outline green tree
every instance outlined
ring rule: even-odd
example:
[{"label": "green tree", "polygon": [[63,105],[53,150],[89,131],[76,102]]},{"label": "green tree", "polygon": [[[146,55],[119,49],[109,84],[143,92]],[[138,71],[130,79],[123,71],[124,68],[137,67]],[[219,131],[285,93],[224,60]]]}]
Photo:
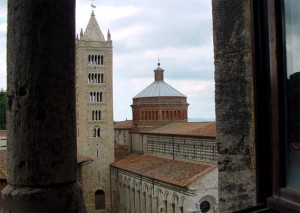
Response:
[{"label": "green tree", "polygon": [[0,130],[5,130],[6,128],[6,108],[7,96],[6,92],[2,89],[0,92]]}]

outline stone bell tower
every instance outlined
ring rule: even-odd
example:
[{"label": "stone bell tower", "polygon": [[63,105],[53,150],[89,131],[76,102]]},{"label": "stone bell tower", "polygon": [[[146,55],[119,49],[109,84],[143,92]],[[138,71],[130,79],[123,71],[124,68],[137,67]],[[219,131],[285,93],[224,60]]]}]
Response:
[{"label": "stone bell tower", "polygon": [[76,39],[76,97],[77,139],[78,153],[93,158],[92,162],[82,166],[81,171],[81,181],[85,203],[89,213],[100,212],[111,212],[110,187],[110,174],[109,165],[114,161],[113,142],[113,105],[112,82],[112,42],[109,29],[107,35],[107,41],[104,37],[96,20],[94,12],[92,12],[89,22],[84,33],[81,29],[80,37]]}]

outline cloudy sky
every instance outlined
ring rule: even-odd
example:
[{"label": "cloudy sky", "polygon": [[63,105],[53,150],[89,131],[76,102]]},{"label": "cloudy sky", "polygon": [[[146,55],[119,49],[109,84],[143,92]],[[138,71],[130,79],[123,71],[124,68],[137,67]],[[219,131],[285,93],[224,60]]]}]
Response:
[{"label": "cloudy sky", "polygon": [[[189,118],[215,118],[214,103],[213,55],[212,32],[211,1],[207,0],[163,0],[143,0],[111,0],[107,1],[99,0],[94,0],[96,18],[105,37],[108,29],[110,29],[114,48],[114,76],[114,120],[132,119],[131,108],[132,98],[154,80],[153,70],[157,67],[158,56],[160,58],[161,66],[165,71],[165,81],[188,97],[189,107]],[[7,0],[0,0],[0,88],[6,89],[6,32]],[[76,31],[80,33],[80,28],[85,29],[91,14],[91,0],[77,0],[76,18]]]}]

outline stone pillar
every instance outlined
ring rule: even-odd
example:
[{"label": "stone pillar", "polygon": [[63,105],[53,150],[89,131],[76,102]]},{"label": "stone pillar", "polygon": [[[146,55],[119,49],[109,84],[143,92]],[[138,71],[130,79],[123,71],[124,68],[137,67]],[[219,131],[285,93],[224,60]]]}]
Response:
[{"label": "stone pillar", "polygon": [[136,195],[135,190],[136,189],[132,188],[130,194],[131,192],[130,196],[131,194],[130,198],[131,212],[129,213],[135,213],[135,193]]},{"label": "stone pillar", "polygon": [[252,19],[253,1],[249,0],[240,1],[236,0],[227,1],[221,0],[212,0],[213,23],[215,78],[215,93],[217,133],[216,139],[218,151],[218,167],[219,173],[218,178],[219,212],[233,212],[251,207],[256,206],[257,196],[256,170],[255,137],[255,115],[256,113],[254,99],[255,94],[253,72],[253,26]]},{"label": "stone pillar", "polygon": [[131,193],[130,188],[131,187],[127,186],[127,191],[128,191],[127,195],[126,199],[127,197],[126,210],[127,208],[127,213],[131,213],[131,198],[130,200]]},{"label": "stone pillar", "polygon": [[7,159],[8,163],[7,172],[8,185],[2,192],[3,196],[7,203],[9,209],[13,212],[85,212],[81,189],[76,180],[76,156],[75,97],[75,0],[45,0],[41,1],[29,0],[9,0],[8,5],[7,58],[7,84],[8,88],[7,123],[8,142],[7,146],[8,154]]},{"label": "stone pillar", "polygon": [[164,201],[163,199],[164,209],[164,213],[167,213],[168,209],[168,202],[166,198]]},{"label": "stone pillar", "polygon": [[158,197],[157,196],[153,196],[152,199],[153,203],[152,201],[152,213],[157,213],[158,211]]},{"label": "stone pillar", "polygon": [[136,189],[137,194],[136,195],[136,202],[135,200],[136,206],[136,212],[139,212],[137,213],[141,212],[141,193],[140,189]]},{"label": "stone pillar", "polygon": [[140,197],[141,198],[140,201],[140,212],[145,213],[146,213],[146,192],[141,192]]}]

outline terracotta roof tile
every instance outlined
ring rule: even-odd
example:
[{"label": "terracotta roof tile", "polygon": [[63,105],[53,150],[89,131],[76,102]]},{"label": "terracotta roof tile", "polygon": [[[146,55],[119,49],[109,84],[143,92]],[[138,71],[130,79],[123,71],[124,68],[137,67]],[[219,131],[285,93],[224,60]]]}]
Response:
[{"label": "terracotta roof tile", "polygon": [[114,127],[114,129],[132,129],[132,120],[126,120],[124,121],[119,121],[115,122]]},{"label": "terracotta roof tile", "polygon": [[211,164],[196,162],[190,162],[182,160],[175,160],[149,155],[130,154],[126,158],[112,164],[112,166],[134,173],[138,174],[154,179],[164,182],[183,187],[187,187],[191,182],[208,172],[217,167],[217,164]]},{"label": "terracotta roof tile", "polygon": [[158,127],[145,129],[140,131],[140,133],[151,134],[171,135],[175,135],[180,136],[180,135],[184,136],[188,136],[209,137],[216,137],[216,123],[214,122],[173,122],[175,123],[171,123]]},{"label": "terracotta roof tile", "polygon": [[0,137],[3,137],[7,135],[7,131],[5,130],[0,130]]},{"label": "terracotta roof tile", "polygon": [[116,162],[112,164],[112,166],[128,171],[138,174],[142,174],[147,171],[151,170],[171,160],[155,156],[147,155],[134,154],[130,154],[130,155],[121,160]]},{"label": "terracotta roof tile", "polygon": [[115,162],[120,160],[124,158],[130,154],[129,149],[128,151],[128,147],[127,145],[115,144],[114,146]]},{"label": "terracotta roof tile", "polygon": [[149,171],[144,173],[143,175],[151,178],[183,187],[188,185],[193,181],[206,173],[216,167],[211,165],[205,164],[199,164],[188,162],[177,160],[173,160],[161,166]]}]

